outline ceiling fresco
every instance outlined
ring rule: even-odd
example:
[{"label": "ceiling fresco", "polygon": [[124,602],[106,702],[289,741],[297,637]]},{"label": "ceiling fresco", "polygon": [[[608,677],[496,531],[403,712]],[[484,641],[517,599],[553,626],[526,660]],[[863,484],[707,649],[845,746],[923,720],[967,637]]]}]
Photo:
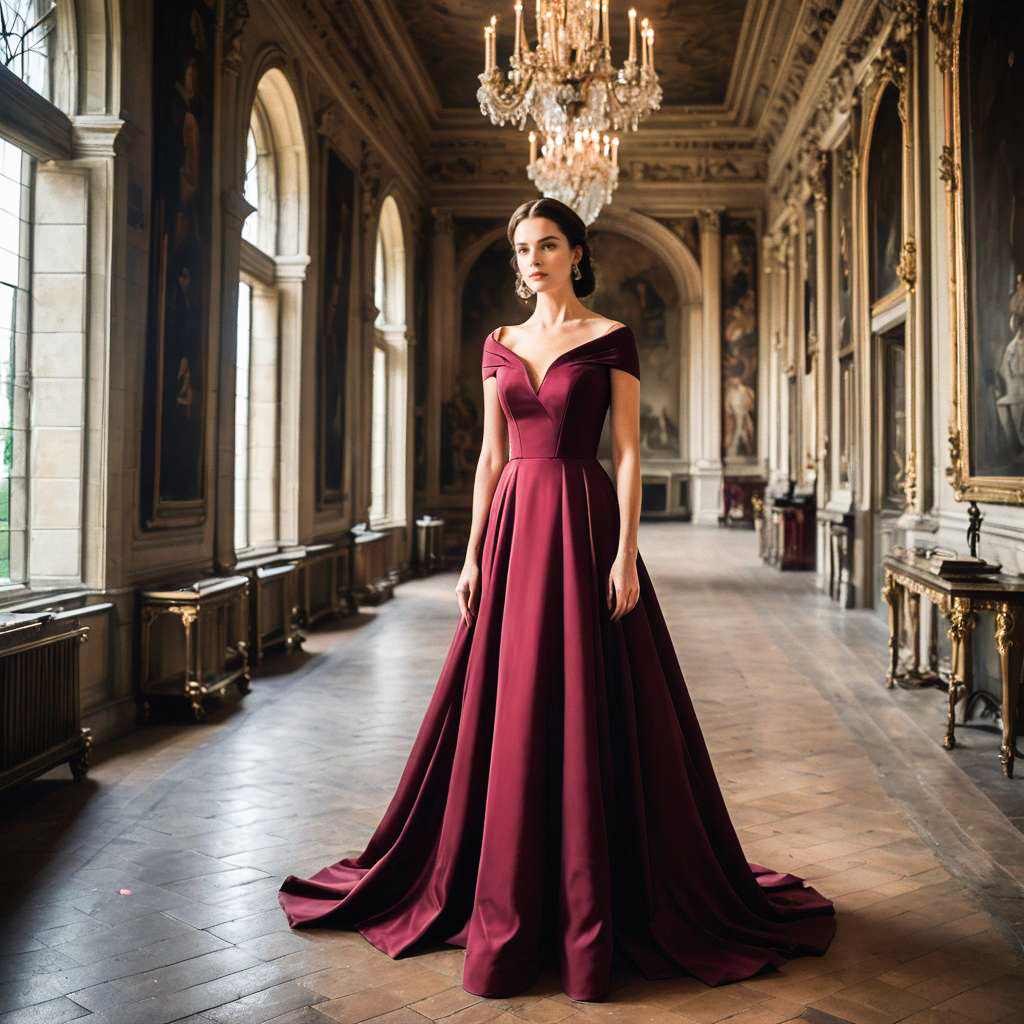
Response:
[{"label": "ceiling fresco", "polygon": [[[724,104],[747,0],[632,0],[640,17],[651,17],[655,28],[655,64],[664,92],[663,107]],[[445,108],[477,108],[478,75],[483,69],[483,28],[492,14],[498,15],[498,62],[505,67],[511,50],[514,24],[513,0],[390,0],[402,18]],[[620,66],[628,52],[628,0],[611,0],[610,15],[613,62]],[[528,38],[534,46],[534,5],[526,2]]]}]

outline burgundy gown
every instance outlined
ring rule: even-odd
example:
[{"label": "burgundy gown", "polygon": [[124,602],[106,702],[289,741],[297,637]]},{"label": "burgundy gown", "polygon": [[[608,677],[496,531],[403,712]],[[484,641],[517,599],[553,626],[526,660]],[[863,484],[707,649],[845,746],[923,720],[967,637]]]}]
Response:
[{"label": "burgundy gown", "polygon": [[544,967],[557,965],[566,994],[581,1001],[608,997],[612,963],[657,979],[688,973],[712,985],[743,979],[794,956],[824,954],[836,930],[833,904],[798,877],[748,863],[728,814],[652,583],[639,553],[636,561],[641,593],[635,608],[612,622],[604,594],[618,543],[619,516],[615,487],[595,455],[610,402],[612,367],[640,376],[636,341],[629,326],[620,326],[556,357],[536,392],[523,361],[490,334],[483,344],[482,377],[494,375],[509,430],[510,455],[494,490],[481,551],[480,596],[476,620],[468,627],[460,620],[394,797],[363,853],[327,866],[308,879],[287,876],[278,895],[291,927],[315,922],[354,929],[392,958],[441,944],[466,947],[463,987],[473,994],[505,998],[527,989]]}]

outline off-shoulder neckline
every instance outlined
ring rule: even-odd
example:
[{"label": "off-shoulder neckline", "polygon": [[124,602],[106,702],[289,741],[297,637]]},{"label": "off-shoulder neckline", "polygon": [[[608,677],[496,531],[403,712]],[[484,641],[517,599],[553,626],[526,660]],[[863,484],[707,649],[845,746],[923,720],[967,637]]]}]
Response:
[{"label": "off-shoulder neckline", "polygon": [[619,324],[600,335],[573,347],[559,354],[546,368],[538,386],[534,389],[530,375],[530,368],[524,359],[511,349],[498,340],[496,336],[497,328],[491,331],[487,338],[494,344],[516,358],[523,368],[527,378],[527,384],[538,398],[543,386],[552,369],[564,358],[590,345],[606,339],[622,330],[627,330],[629,325]]}]

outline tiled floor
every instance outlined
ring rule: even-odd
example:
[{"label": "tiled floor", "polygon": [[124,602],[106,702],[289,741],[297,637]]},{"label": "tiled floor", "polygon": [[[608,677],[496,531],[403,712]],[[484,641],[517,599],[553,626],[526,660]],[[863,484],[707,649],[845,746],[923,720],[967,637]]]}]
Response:
[{"label": "tiled floor", "polygon": [[640,539],[745,850],[752,860],[804,875],[837,903],[839,933],[825,958],[802,958],[743,983],[711,989],[690,978],[661,983],[618,975],[608,1003],[573,1003],[551,975],[516,1000],[481,1000],[460,987],[462,951],[449,948],[393,962],[352,932],[288,929],[275,895],[284,874],[308,874],[362,847],[392,794],[455,626],[454,575],[403,584],[394,601],[309,640],[305,656],[258,677],[248,698],[230,701],[201,724],[158,724],[100,750],[87,781],[73,786],[64,767],[0,799],[0,1024],[53,1024],[74,1019],[99,1024],[360,1022],[606,1021],[642,1024],[773,1024],[785,1021],[939,1024],[1019,1024],[1024,1018],[1024,890],[1024,838],[992,799],[1014,806],[1024,782],[999,777],[993,736],[969,733],[963,751],[945,752],[939,744],[942,694],[886,691],[880,683],[886,640],[873,612],[839,612],[815,591],[809,574],[781,574],[757,563],[753,535],[673,524],[643,525]]}]

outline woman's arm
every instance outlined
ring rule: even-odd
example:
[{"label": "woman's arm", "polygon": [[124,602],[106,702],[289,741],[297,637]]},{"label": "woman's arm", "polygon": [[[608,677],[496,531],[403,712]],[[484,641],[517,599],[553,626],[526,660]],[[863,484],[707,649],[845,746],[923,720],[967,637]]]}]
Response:
[{"label": "woman's arm", "polygon": [[479,600],[479,560],[492,498],[498,479],[506,461],[507,427],[504,414],[498,399],[496,377],[492,375],[483,380],[484,410],[484,422],[483,439],[474,479],[471,527],[464,565],[456,590],[462,619],[467,626],[471,625],[476,613]]},{"label": "woman's arm", "polygon": [[611,373],[612,392],[611,411],[612,457],[614,466],[620,525],[617,554],[609,575],[607,599],[613,621],[633,609],[639,597],[639,584],[636,566],[638,546],[637,538],[641,499],[641,480],[639,454],[639,380],[628,371],[612,368]]}]

